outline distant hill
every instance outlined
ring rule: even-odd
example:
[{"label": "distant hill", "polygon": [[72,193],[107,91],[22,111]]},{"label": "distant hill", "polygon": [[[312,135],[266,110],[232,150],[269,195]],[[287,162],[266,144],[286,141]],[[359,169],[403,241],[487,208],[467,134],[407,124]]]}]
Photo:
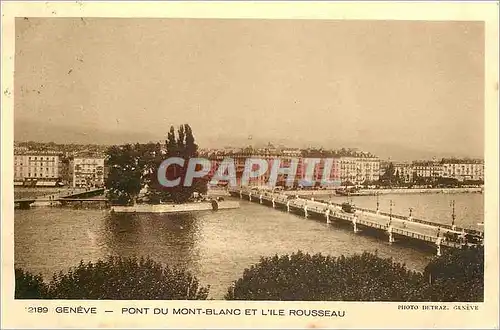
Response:
[{"label": "distant hill", "polygon": [[14,126],[14,141],[30,141],[64,143],[91,144],[117,144],[156,141],[162,139],[161,135],[157,136],[153,134],[125,131],[111,130],[107,131],[92,127],[86,127],[71,125],[56,125],[27,120],[16,120]]},{"label": "distant hill", "polygon": [[[462,155],[425,149],[394,143],[380,143],[373,141],[358,141],[336,140],[314,141],[295,136],[284,137],[279,139],[266,139],[265,135],[259,136],[254,136],[250,139],[246,136],[197,136],[194,131],[197,143],[203,148],[221,148],[225,146],[243,147],[248,145],[257,146],[262,146],[270,142],[275,145],[281,145],[304,148],[311,147],[321,147],[329,149],[348,148],[355,148],[373,153],[382,159],[390,159],[394,161],[400,161],[449,157],[461,157],[484,158],[480,151]],[[32,120],[15,120],[14,135],[15,141],[29,141],[84,144],[119,144],[140,142],[163,141],[167,132],[157,134],[145,132],[136,132],[120,130],[104,130],[93,127],[87,127],[72,125],[56,125],[48,123],[42,123]]]}]

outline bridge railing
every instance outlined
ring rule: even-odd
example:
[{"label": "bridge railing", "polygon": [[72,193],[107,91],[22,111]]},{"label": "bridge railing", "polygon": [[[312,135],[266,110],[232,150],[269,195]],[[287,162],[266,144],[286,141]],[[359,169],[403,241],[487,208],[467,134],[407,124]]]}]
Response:
[{"label": "bridge railing", "polygon": [[[478,236],[482,236],[482,232],[472,229],[460,227],[455,226],[455,228],[448,224],[443,224],[430,221],[416,218],[409,219],[409,217],[396,214],[392,214],[392,219],[393,218],[423,224],[427,225],[461,232],[462,231],[466,232],[466,233]],[[361,211],[369,213],[375,214],[377,213],[375,210],[358,207],[355,207],[355,209]],[[386,212],[379,212],[379,214],[389,217],[391,216],[391,214]],[[330,203],[340,206],[342,204],[334,203]],[[325,202],[324,200],[316,200],[318,201]]]},{"label": "bridge railing", "polygon": [[[384,212],[379,212],[378,214],[385,216],[406,221],[409,221],[436,227],[440,227],[446,229],[458,231],[463,231],[466,233],[482,237],[483,233],[477,230],[460,227],[453,228],[451,225],[438,223],[416,218],[409,219],[409,217],[401,215]],[[283,194],[267,192],[264,192],[263,195],[268,196],[273,196],[276,198],[275,202],[286,202],[288,199],[288,195],[284,198],[279,200],[276,195],[281,196]],[[316,199],[313,201],[323,203],[329,205],[341,207],[343,204],[321,199]],[[355,209],[361,211],[374,214],[378,213],[375,210],[358,207],[355,207]],[[251,191],[257,198],[259,194],[258,191]],[[239,193],[240,189],[229,190],[235,193]],[[248,194],[250,190],[242,189],[244,194]],[[292,206],[298,207],[297,203],[293,203]],[[299,197],[299,200],[307,200]],[[317,210],[311,208],[309,210]],[[303,205],[301,202],[300,204],[302,207]]]},{"label": "bridge railing", "polygon": [[408,237],[414,238],[420,240],[431,242],[435,242],[437,238],[437,237],[427,235],[418,233],[411,231],[398,228],[393,228],[392,231],[394,233],[402,235]]},{"label": "bridge railing", "polygon": [[379,212],[380,215],[385,215],[383,216],[391,217],[397,219],[404,220],[408,220],[408,217],[402,216],[403,215],[392,214],[384,212]]},{"label": "bridge railing", "polygon": [[371,221],[363,219],[357,219],[357,223],[360,224],[374,228],[383,229],[387,228],[387,225],[378,223]]}]

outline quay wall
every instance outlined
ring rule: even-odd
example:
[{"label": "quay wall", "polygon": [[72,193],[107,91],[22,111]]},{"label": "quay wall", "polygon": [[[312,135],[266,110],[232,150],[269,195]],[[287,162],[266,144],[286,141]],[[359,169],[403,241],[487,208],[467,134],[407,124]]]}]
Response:
[{"label": "quay wall", "polygon": [[[434,194],[441,193],[445,194],[464,193],[480,193],[484,190],[479,187],[474,188],[406,188],[384,189],[361,189],[356,192],[360,195],[368,196],[372,196],[386,194]],[[328,195],[335,195],[335,190],[288,190],[281,193],[288,195],[313,196]]]},{"label": "quay wall", "polygon": [[478,193],[482,192],[482,188],[478,187],[476,188],[416,188],[412,188],[382,189],[361,189],[359,192],[363,194],[371,195],[382,194],[414,194],[437,193],[443,193],[447,194],[458,193]]},{"label": "quay wall", "polygon": [[[199,202],[197,203],[173,204],[159,204],[155,205],[145,204],[140,204],[132,206],[112,206],[111,209],[112,212],[121,213],[176,213],[196,211],[215,210],[211,202]],[[235,201],[218,201],[217,209],[232,209],[239,208],[239,202]]]}]

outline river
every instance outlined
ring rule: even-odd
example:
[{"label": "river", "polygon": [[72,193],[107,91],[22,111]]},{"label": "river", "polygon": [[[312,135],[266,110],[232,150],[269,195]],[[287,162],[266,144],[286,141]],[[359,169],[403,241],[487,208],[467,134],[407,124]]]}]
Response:
[{"label": "river", "polygon": [[[211,285],[210,298],[222,299],[231,283],[242,275],[244,269],[257,262],[261,256],[291,253],[298,251],[336,255],[360,253],[364,251],[376,252],[383,257],[391,257],[412,269],[421,271],[434,255],[412,247],[389,243],[373,237],[355,234],[350,230],[327,225],[324,221],[309,219],[246,201],[241,201],[241,209],[225,210],[173,215],[111,215],[108,210],[57,208],[35,208],[28,210],[15,210],[15,266],[43,275],[46,280],[50,279],[54,272],[65,271],[81,261],[94,261],[109,255],[130,256],[149,256],[159,262],[186,269],[194,273],[203,285]],[[457,225],[472,224],[482,221],[483,194],[468,194],[452,195],[436,194],[432,195],[408,195],[380,196],[381,210],[388,209],[388,200],[393,199],[395,213],[406,214],[408,206],[415,207],[414,215],[426,219],[433,219],[437,216],[443,216],[443,223],[450,217],[449,200],[455,199],[457,208]],[[376,208],[376,197],[354,197],[353,201],[360,207]]]}]

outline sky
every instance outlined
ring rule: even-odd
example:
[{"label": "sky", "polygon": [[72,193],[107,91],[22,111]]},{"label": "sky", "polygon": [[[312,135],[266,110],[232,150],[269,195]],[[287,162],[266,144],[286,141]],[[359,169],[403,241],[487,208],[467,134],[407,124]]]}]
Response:
[{"label": "sky", "polygon": [[484,25],[480,22],[459,22],[320,20],[266,20],[86,18],[17,18],[16,23],[15,91],[15,139],[84,143],[121,143],[164,139],[171,125],[190,124],[200,147],[240,146],[268,142],[296,147],[319,146],[326,148],[354,147],[393,159],[413,159],[439,156],[484,157]]}]

